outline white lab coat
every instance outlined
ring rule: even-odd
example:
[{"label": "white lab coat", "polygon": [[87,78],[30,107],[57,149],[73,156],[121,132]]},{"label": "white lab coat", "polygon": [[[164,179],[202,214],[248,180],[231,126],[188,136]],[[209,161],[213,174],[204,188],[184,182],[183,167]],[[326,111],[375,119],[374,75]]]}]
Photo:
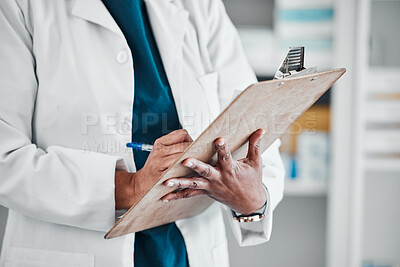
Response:
[{"label": "white lab coat", "polygon": [[[121,31],[100,0],[0,0],[0,204],[10,209],[3,246],[0,266],[78,266],[121,267],[133,265],[134,233],[111,240],[103,240],[104,233],[115,223],[114,174],[116,168],[135,172],[132,151],[124,146],[130,141],[134,87],[133,63],[130,50]],[[195,138],[232,98],[235,89],[242,90],[257,81],[243,53],[237,33],[228,17],[220,0],[145,0],[150,20],[175,101],[181,124]],[[200,215],[176,222],[185,240],[190,265],[195,267],[210,266],[228,266],[228,254],[221,205],[216,203]],[[280,142],[275,142],[263,155],[263,179],[269,193],[269,200],[266,219],[256,223],[239,224],[227,213],[237,240],[242,245],[254,245],[268,240],[271,234],[272,212],[282,198],[284,172],[278,149]]]}]

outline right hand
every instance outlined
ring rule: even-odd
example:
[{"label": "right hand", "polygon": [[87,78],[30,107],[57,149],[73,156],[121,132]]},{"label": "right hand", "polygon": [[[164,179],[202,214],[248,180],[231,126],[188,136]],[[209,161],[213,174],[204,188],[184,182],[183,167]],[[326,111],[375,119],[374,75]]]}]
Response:
[{"label": "right hand", "polygon": [[161,137],[155,141],[152,151],[151,151],[143,168],[135,173],[131,173],[124,171],[117,170],[115,174],[115,201],[116,209],[127,209],[137,202],[138,198],[142,196],[143,192],[151,187],[155,183],[157,179],[161,177],[162,173],[169,168],[172,164],[193,141],[187,131],[182,129],[171,132],[167,135]]}]

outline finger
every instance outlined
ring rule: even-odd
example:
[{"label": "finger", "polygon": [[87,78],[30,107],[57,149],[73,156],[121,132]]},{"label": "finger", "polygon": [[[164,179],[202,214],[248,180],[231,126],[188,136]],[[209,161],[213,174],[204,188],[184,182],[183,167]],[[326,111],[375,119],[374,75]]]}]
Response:
[{"label": "finger", "polygon": [[161,200],[164,202],[168,202],[174,200],[180,199],[193,197],[194,196],[207,194],[208,193],[204,190],[188,189],[184,189],[179,191],[170,193],[164,196]]},{"label": "finger", "polygon": [[163,183],[165,186],[178,188],[185,189],[187,188],[200,190],[208,190],[210,186],[210,182],[208,179],[201,177],[192,177],[188,178],[172,178],[167,180]]},{"label": "finger", "polygon": [[164,155],[168,155],[175,154],[179,153],[179,154],[185,151],[187,147],[192,143],[190,142],[183,142],[181,143],[177,143],[172,145],[164,146],[160,146],[159,149]]},{"label": "finger", "polygon": [[260,151],[259,153],[260,144],[261,140],[265,133],[266,132],[262,129],[259,129],[256,131],[250,136],[249,141],[249,145],[247,157],[248,158],[250,162],[257,163],[259,163],[260,159]]},{"label": "finger", "polygon": [[228,169],[228,170],[232,169],[233,162],[230,150],[227,144],[224,139],[224,138],[219,137],[221,138],[216,139],[215,143],[215,147],[218,155],[218,162],[220,167],[224,169]]},{"label": "finger", "polygon": [[210,165],[203,162],[195,159],[193,158],[187,158],[189,159],[185,159],[182,163],[185,167],[189,167],[190,168],[201,176],[205,178],[211,179],[215,179],[219,177],[219,173],[215,168]]},{"label": "finger", "polygon": [[159,143],[165,146],[172,145],[177,143],[186,142],[193,142],[193,141],[186,129],[179,129],[159,138],[155,141],[155,144]]}]

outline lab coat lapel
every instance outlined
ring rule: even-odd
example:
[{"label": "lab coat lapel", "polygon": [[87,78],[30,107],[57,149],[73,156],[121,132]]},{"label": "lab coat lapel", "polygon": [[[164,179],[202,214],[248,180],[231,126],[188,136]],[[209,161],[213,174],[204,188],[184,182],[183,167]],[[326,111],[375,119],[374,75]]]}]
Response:
[{"label": "lab coat lapel", "polygon": [[71,10],[72,15],[91,22],[106,28],[123,37],[123,34],[119,28],[117,24],[101,0],[76,0],[72,7],[72,12]]},{"label": "lab coat lapel", "polygon": [[182,88],[182,49],[184,40],[186,25],[188,21],[189,15],[188,11],[178,6],[170,0],[145,0],[147,10],[152,28],[154,34],[167,76],[174,98],[181,125],[183,121],[182,100],[182,96],[181,92]]}]

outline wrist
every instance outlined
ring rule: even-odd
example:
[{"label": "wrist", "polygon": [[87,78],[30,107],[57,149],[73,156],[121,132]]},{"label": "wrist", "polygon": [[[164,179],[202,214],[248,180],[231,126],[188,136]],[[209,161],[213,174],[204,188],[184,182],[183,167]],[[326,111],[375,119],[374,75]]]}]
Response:
[{"label": "wrist", "polygon": [[246,215],[240,214],[238,214],[232,210],[232,214],[234,219],[240,223],[255,222],[261,221],[265,216],[269,199],[268,194],[267,188],[263,185],[262,188],[264,189],[265,197],[265,201],[262,207],[259,209],[251,213]]},{"label": "wrist", "polygon": [[255,213],[259,213],[262,211],[264,211],[268,200],[268,197],[266,188],[263,184],[258,188],[262,189],[257,193],[252,196],[256,196],[253,198],[247,199],[248,204],[247,207],[238,209],[237,210],[232,209],[235,213],[243,215],[247,215]]},{"label": "wrist", "polygon": [[134,194],[134,187],[135,189],[134,183],[135,179],[134,178],[135,173],[130,173],[125,171],[121,171],[117,170],[115,173],[115,206],[116,210],[126,209],[130,208],[133,204],[132,202]]}]

